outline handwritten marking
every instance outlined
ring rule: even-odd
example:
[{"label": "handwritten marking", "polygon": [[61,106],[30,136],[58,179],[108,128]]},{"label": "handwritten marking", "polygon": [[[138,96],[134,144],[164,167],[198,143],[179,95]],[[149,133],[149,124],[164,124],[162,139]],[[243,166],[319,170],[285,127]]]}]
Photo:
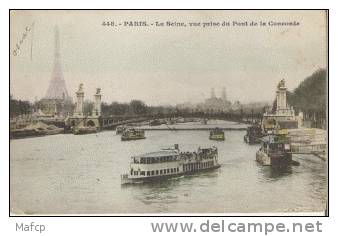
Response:
[{"label": "handwritten marking", "polygon": [[34,21],[30,26],[26,26],[25,29],[25,30],[22,34],[20,39],[19,40],[16,44],[14,50],[13,48],[12,54],[13,56],[17,56],[19,53],[22,47],[22,46],[26,40],[27,36],[28,38],[29,33],[32,29],[34,25]]}]

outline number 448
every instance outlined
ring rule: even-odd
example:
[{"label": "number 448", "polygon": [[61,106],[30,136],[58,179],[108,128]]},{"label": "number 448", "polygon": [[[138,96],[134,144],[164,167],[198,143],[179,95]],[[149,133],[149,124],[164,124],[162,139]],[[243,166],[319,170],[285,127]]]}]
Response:
[{"label": "number 448", "polygon": [[115,26],[115,22],[111,21],[103,21],[102,24],[102,26]]}]

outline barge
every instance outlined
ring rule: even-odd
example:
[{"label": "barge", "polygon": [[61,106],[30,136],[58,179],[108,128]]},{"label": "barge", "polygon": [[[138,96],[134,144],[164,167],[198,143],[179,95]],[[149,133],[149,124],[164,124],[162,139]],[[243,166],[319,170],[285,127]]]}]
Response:
[{"label": "barge", "polygon": [[11,129],[10,132],[10,138],[13,139],[19,138],[34,137],[49,135],[59,134],[64,133],[64,128],[60,128],[52,124],[50,125],[46,124],[42,122],[36,122],[38,123],[33,123],[23,128],[17,129]]},{"label": "barge", "polygon": [[126,130],[122,133],[121,137],[121,141],[127,141],[134,140],[145,139],[145,132],[146,131],[137,129],[131,128]]},{"label": "barge", "polygon": [[216,129],[212,129],[210,132],[209,139],[212,140],[220,141],[224,141],[225,139],[224,131],[223,130],[219,128],[214,128]]},{"label": "barge", "polygon": [[174,149],[167,149],[131,157],[131,161],[128,173],[121,175],[121,184],[141,183],[148,182],[180,176],[197,172],[210,170],[219,168],[218,159],[218,151],[216,147],[206,148],[200,148],[195,152],[180,152],[177,143]]}]

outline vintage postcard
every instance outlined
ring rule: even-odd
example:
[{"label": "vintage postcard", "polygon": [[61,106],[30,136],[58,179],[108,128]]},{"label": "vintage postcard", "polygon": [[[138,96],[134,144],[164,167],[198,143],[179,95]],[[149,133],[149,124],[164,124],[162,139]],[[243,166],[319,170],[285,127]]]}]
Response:
[{"label": "vintage postcard", "polygon": [[10,215],[129,214],[207,214],[328,215],[328,152],[327,148],[328,34],[327,12],[323,10],[10,10]]}]

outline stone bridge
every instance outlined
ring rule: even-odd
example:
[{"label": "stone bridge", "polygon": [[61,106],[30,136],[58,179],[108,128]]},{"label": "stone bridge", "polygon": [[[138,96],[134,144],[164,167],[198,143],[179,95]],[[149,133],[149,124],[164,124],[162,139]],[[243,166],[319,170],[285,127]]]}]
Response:
[{"label": "stone bridge", "polygon": [[182,118],[186,120],[193,119],[203,119],[207,120],[214,119],[232,121],[236,122],[249,124],[253,123],[260,122],[262,118],[262,114],[258,113],[247,114],[235,113],[221,113],[217,114],[195,113],[188,113],[184,114],[158,114],[154,115],[128,116],[104,116],[99,118],[101,123],[101,129],[115,129],[116,126],[128,124],[133,123],[143,122],[155,120],[173,120],[173,121],[177,119]]}]

